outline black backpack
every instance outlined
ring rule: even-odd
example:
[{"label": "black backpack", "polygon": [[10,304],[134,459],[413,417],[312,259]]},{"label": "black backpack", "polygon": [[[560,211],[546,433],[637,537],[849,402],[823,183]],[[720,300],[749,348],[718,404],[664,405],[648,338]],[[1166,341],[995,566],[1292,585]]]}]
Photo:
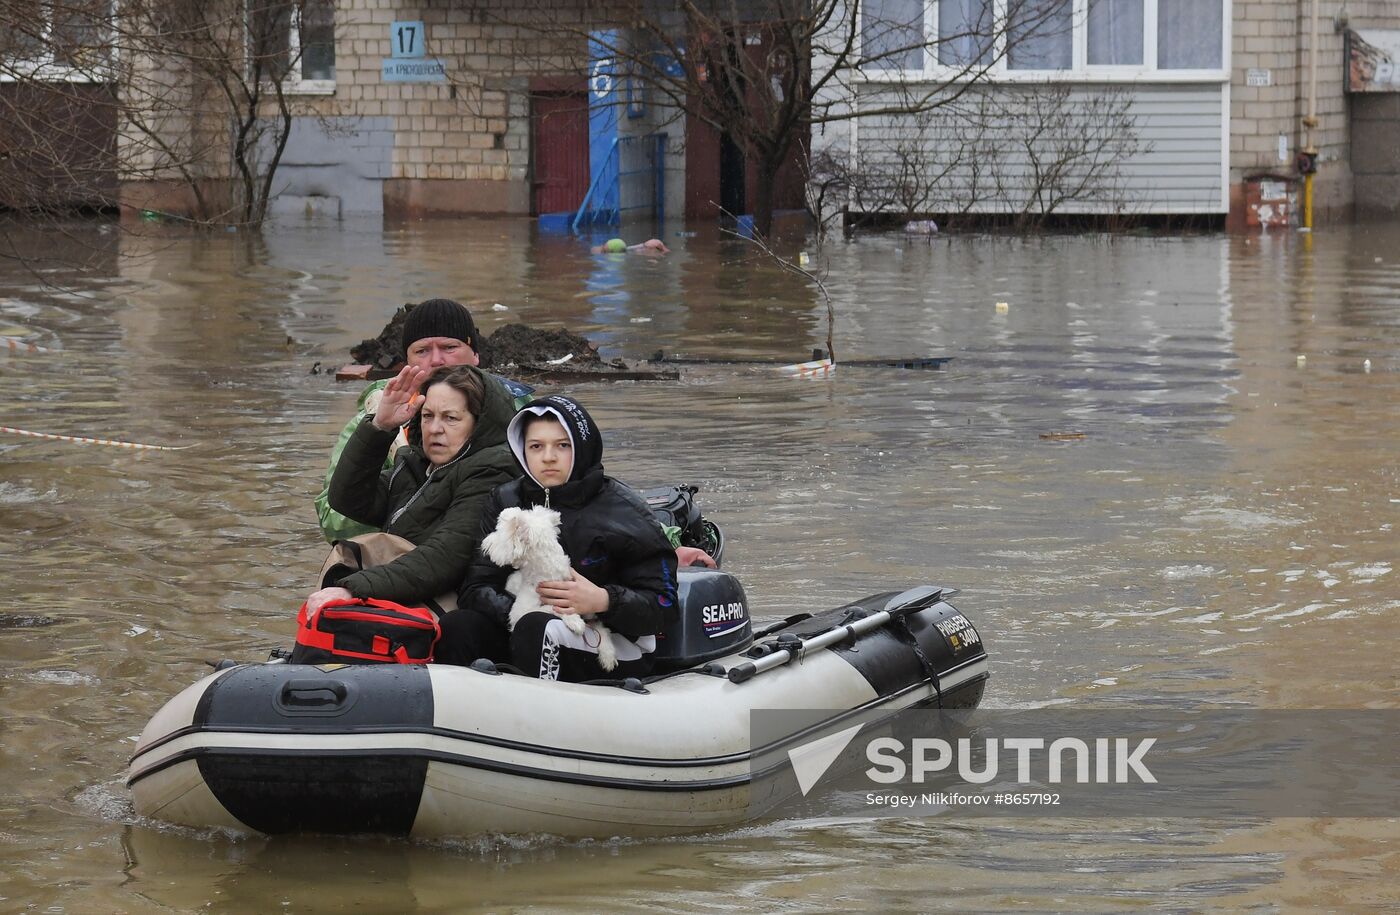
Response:
[{"label": "black backpack", "polygon": [[699,487],[692,485],[674,485],[641,490],[640,494],[661,524],[680,529],[681,545],[699,548],[707,552],[719,565],[724,543],[723,535],[718,526],[703,517],[694,497]]}]

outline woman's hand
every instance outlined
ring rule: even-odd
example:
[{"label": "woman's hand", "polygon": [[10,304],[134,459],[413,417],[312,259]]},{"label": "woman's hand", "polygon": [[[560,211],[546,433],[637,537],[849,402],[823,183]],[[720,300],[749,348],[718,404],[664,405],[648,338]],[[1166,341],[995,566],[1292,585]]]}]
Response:
[{"label": "woman's hand", "polygon": [[575,570],[571,570],[571,578],[567,581],[543,581],[536,587],[541,601],[560,613],[587,615],[593,615],[606,612],[609,605],[609,596],[607,591],[583,577]]},{"label": "woman's hand", "polygon": [[375,428],[385,432],[395,431],[413,418],[418,411],[423,399],[419,390],[430,374],[428,370],[407,364],[385,387],[372,421]]},{"label": "woman's hand", "polygon": [[308,618],[313,616],[328,603],[334,601],[354,599],[354,595],[346,589],[337,587],[332,587],[319,590],[311,594],[306,602],[308,614]]}]

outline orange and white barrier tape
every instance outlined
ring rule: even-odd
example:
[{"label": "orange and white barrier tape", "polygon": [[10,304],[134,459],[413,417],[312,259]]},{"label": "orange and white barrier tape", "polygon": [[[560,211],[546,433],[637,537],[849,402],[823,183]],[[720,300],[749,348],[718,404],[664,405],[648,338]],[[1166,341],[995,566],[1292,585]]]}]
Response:
[{"label": "orange and white barrier tape", "polygon": [[55,350],[24,342],[16,338],[8,337],[0,337],[0,340],[9,351],[45,354],[55,353]]},{"label": "orange and white barrier tape", "polygon": [[36,432],[0,425],[0,432],[48,440],[107,446],[138,450],[177,451],[188,449],[194,445],[176,446],[169,446],[153,445],[130,442],[53,434]]},{"label": "orange and white barrier tape", "polygon": [[830,376],[836,372],[836,366],[830,358],[782,366],[780,370],[785,374],[795,377],[809,378]]}]

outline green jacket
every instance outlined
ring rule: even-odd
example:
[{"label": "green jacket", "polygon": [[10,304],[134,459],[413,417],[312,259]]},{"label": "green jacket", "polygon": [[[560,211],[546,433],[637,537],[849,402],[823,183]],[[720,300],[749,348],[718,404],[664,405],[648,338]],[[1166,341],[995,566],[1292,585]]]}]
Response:
[{"label": "green jacket", "polygon": [[[373,414],[367,407],[371,396],[383,390],[389,379],[384,379],[368,385],[358,399],[355,413],[345,425],[336,442],[324,477],[323,486],[315,500],[320,527],[324,537],[330,543],[371,532],[378,529],[354,521],[332,508],[330,504],[330,484],[348,441],[366,417]],[[392,467],[392,455],[386,455],[384,469]]]},{"label": "green jacket", "polygon": [[[374,414],[370,403],[377,405],[378,398],[374,396],[388,384],[389,379],[382,379],[367,386],[358,399],[355,413],[344,426],[333,449],[321,489],[315,500],[319,523],[324,538],[329,544],[380,529],[356,521],[337,511],[330,505],[330,484],[345,448],[351,437],[367,416]],[[505,387],[508,394],[514,398],[514,409],[522,407],[532,399],[533,389],[521,383],[485,373],[482,378],[490,389],[492,380]],[[394,465],[392,448],[384,458],[383,469],[389,469]]]},{"label": "green jacket", "polygon": [[351,519],[409,540],[416,548],[395,561],[351,574],[338,583],[357,597],[385,599],[403,604],[418,604],[459,587],[479,546],[482,507],[493,488],[518,476],[521,471],[505,439],[505,428],[516,410],[508,390],[485,377],[486,403],[468,446],[449,463],[435,469],[421,451],[417,422],[409,426],[409,447],[400,448],[389,471],[382,468],[398,432],[381,432],[366,418],[354,428],[344,446],[329,485],[329,506]]}]

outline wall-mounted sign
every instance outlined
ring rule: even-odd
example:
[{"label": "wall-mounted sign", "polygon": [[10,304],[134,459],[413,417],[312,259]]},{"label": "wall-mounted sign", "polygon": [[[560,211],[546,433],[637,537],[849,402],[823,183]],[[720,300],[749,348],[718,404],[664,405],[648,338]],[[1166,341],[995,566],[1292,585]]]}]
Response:
[{"label": "wall-mounted sign", "polygon": [[386,83],[442,83],[447,81],[446,66],[441,60],[429,58],[403,59],[394,58],[383,58],[382,64],[381,80]]},{"label": "wall-mounted sign", "polygon": [[425,57],[426,31],[423,21],[394,21],[389,28],[391,57],[382,59],[381,81],[387,83],[441,83],[447,81],[446,67],[441,60]]},{"label": "wall-mounted sign", "polygon": [[425,30],[423,21],[396,21],[391,24],[390,33],[390,42],[391,54],[392,58],[422,58],[425,52]]},{"label": "wall-mounted sign", "polygon": [[1347,55],[1348,69],[1346,85],[1349,92],[1400,92],[1400,30],[1347,30]]},{"label": "wall-mounted sign", "polygon": [[1267,87],[1272,85],[1272,74],[1270,69],[1256,68],[1251,68],[1246,71],[1246,85],[1250,87]]}]

